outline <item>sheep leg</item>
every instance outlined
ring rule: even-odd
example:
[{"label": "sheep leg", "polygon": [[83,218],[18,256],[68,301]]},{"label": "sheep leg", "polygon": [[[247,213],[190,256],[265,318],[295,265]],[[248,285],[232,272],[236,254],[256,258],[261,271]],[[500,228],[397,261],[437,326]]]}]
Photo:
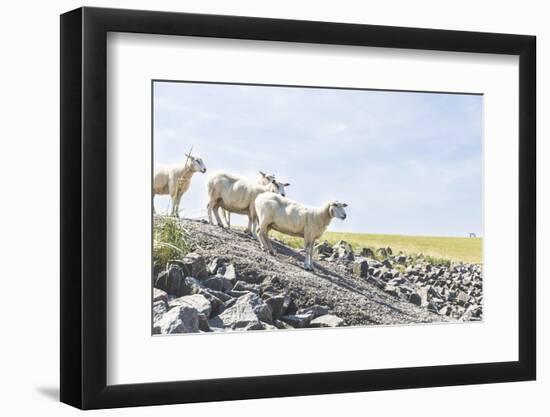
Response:
[{"label": "sheep leg", "polygon": [[221,220],[219,213],[219,209],[220,207],[218,203],[217,202],[213,208],[214,214],[214,215],[216,219],[217,225],[223,228],[224,228],[224,226]]},{"label": "sheep leg", "polygon": [[269,245],[270,247],[269,239],[267,233],[267,228],[264,227],[260,227],[260,230],[258,234],[258,237],[263,250],[267,252],[269,252]]},{"label": "sheep leg", "polygon": [[225,220],[228,228],[231,228],[230,221],[230,212],[226,210],[223,210]]},{"label": "sheep leg", "polygon": [[182,194],[178,194],[180,195],[176,195],[175,199],[173,201],[173,211],[172,215],[176,216],[174,217],[179,217],[179,208],[181,197],[182,199]]},{"label": "sheep leg", "polygon": [[212,205],[210,200],[209,203],[207,205],[207,211],[208,219],[210,224],[213,225],[212,216]]},{"label": "sheep leg", "polygon": [[313,243],[311,242],[305,242],[305,262],[304,267],[306,270],[313,271],[312,260]]}]

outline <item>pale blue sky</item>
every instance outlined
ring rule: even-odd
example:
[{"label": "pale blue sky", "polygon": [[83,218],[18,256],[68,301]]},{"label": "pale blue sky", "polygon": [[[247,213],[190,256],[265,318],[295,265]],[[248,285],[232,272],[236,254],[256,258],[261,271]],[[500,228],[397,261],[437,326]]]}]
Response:
[{"label": "pale blue sky", "polygon": [[[335,199],[348,203],[348,218],[344,221],[334,220],[328,229],[339,231],[420,235],[465,236],[470,232],[482,235],[482,95],[469,95],[330,89],[163,82],[154,82],[154,163],[183,164],[185,152],[194,145],[193,155],[202,157],[208,170],[206,174],[195,174],[190,189],[182,198],[181,206],[185,217],[205,216],[207,199],[206,182],[209,173],[221,171],[242,175],[256,181],[258,170],[276,174],[279,180],[290,182],[286,196],[314,207]],[[164,212],[168,206],[167,198],[157,197],[155,202],[157,210]],[[235,223],[244,224],[245,218],[234,214]]]}]

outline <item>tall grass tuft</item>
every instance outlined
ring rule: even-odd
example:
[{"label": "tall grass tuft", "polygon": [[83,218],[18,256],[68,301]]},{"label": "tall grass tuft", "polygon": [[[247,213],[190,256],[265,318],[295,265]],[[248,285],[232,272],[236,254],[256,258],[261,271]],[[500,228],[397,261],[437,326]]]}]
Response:
[{"label": "tall grass tuft", "polygon": [[194,250],[194,246],[188,232],[182,226],[179,220],[173,217],[155,218],[153,230],[153,264],[155,269],[160,269],[164,268],[169,260],[180,259],[187,254]]}]

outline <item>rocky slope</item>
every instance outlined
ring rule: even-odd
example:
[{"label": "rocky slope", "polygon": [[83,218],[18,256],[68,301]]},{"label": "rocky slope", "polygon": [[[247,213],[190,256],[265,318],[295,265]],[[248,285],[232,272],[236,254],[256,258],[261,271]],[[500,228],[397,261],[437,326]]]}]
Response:
[{"label": "rocky slope", "polygon": [[434,322],[480,320],[482,316],[482,271],[479,265],[459,264],[433,266],[421,257],[412,257],[401,254],[393,255],[390,248],[385,248],[377,254],[378,260],[374,259],[374,254],[367,248],[355,254],[345,242],[340,242],[332,247],[325,243],[317,245],[318,258],[315,273],[303,270],[303,253],[276,242],[277,256],[272,256],[262,252],[256,240],[238,231],[224,229],[197,221],[181,220],[181,224],[191,236],[197,236],[197,250],[181,259],[169,261],[166,269],[153,274],[153,334],[245,330],[263,330],[360,325],[387,325]]}]

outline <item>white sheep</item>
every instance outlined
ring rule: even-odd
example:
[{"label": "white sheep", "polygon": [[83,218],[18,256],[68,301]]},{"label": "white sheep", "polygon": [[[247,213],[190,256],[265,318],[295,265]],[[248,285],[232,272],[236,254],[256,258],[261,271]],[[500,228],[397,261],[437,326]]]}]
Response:
[{"label": "white sheep", "polygon": [[268,236],[268,232],[272,229],[288,235],[304,238],[306,256],[304,268],[308,270],[313,270],[313,249],[315,241],[324,233],[333,218],[345,219],[347,215],[344,209],[348,204],[337,202],[330,202],[319,208],[308,207],[273,193],[265,193],[258,196],[255,203],[256,213],[259,223],[259,239],[263,249],[275,255],[275,252]]},{"label": "white sheep", "polygon": [[[153,200],[156,195],[170,195],[172,204],[171,216],[179,216],[179,205],[182,195],[189,189],[192,176],[197,172],[206,173],[206,168],[202,159],[194,157],[186,152],[187,159],[184,164],[179,166],[175,166],[159,165],[155,166],[155,170],[153,184]],[[155,212],[154,207],[153,203],[153,212]]]},{"label": "white sheep", "polygon": [[[259,177],[257,183],[261,185],[267,185],[276,179],[274,174],[269,175],[261,171],[259,171],[260,176]],[[222,209],[223,215],[226,222],[228,228],[232,227],[231,226],[230,219],[230,212],[226,211],[227,210]]]},{"label": "white sheep", "polygon": [[209,199],[207,206],[209,222],[213,225],[212,216],[213,211],[218,225],[224,227],[218,212],[220,208],[232,213],[247,215],[249,219],[248,225],[245,232],[254,234],[256,228],[257,220],[254,203],[258,195],[267,192],[275,192],[285,196],[285,187],[291,185],[287,183],[284,184],[273,180],[266,185],[254,184],[245,179],[231,174],[223,173],[218,173],[210,177],[207,184]]}]

